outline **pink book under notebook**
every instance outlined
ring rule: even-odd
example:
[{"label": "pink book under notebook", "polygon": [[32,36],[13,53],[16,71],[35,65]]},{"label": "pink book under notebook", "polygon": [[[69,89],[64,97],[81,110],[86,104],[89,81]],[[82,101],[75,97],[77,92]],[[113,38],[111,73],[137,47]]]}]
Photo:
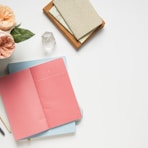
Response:
[{"label": "pink book under notebook", "polygon": [[63,59],[59,57],[59,59],[54,60],[20,71],[0,78],[0,94],[2,98],[4,105],[10,124],[12,132],[16,140],[23,139],[35,134],[45,131],[45,130],[59,126],[63,124],[78,120],[82,117],[78,103],[66,68]]}]

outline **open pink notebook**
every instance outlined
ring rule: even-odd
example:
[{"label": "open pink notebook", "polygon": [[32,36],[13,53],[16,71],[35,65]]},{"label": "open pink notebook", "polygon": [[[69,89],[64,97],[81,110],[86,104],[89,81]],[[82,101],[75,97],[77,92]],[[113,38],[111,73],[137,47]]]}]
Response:
[{"label": "open pink notebook", "polygon": [[5,76],[0,78],[0,92],[11,127],[13,133],[16,140],[19,140],[41,132],[46,130],[52,128],[59,126],[63,124],[78,120],[82,117],[78,103],[75,96],[67,70],[65,66],[62,58],[59,58],[24,70]]}]

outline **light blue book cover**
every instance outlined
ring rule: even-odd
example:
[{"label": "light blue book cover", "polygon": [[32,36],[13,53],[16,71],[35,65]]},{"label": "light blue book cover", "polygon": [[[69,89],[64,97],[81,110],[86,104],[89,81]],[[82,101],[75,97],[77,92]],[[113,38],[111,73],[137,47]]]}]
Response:
[{"label": "light blue book cover", "polygon": [[[68,123],[64,125],[62,125],[58,127],[51,129],[48,130],[35,135],[33,135],[27,138],[39,138],[43,137],[52,136],[66,134],[75,133],[76,129],[76,123],[74,122],[70,122],[72,123]],[[53,60],[55,58],[46,58],[48,57],[36,60],[26,61],[13,63],[9,63],[8,65],[8,69],[9,73],[13,73],[24,69],[29,68],[33,66],[35,66],[39,64]],[[64,59],[64,60],[66,64],[66,60],[65,57],[61,57]]]}]

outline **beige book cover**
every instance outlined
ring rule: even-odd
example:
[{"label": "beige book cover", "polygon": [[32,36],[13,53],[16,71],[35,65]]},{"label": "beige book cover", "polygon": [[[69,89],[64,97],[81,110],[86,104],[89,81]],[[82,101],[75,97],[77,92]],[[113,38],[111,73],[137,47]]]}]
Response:
[{"label": "beige book cover", "polygon": [[53,0],[53,2],[56,7],[71,30],[72,31],[74,35],[78,40],[97,27],[102,24],[102,20],[92,5],[89,1],[90,0]]},{"label": "beige book cover", "polygon": [[[57,10],[55,6],[53,6],[49,11],[50,14],[54,17],[55,17],[56,20],[60,23],[62,24],[60,25],[63,25],[73,36],[73,33],[70,29],[65,22],[63,18]],[[84,43],[87,39],[93,32],[92,30],[91,32],[84,36],[80,39],[78,40],[80,43]]]}]

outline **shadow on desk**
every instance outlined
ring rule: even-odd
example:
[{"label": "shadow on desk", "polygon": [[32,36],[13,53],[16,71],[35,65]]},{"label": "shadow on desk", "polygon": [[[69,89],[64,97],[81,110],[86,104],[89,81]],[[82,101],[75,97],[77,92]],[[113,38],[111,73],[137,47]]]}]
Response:
[{"label": "shadow on desk", "polygon": [[5,59],[0,59],[0,76],[4,76],[4,75],[8,74],[7,66],[9,62],[10,64],[11,58],[12,57]]},{"label": "shadow on desk", "polygon": [[52,136],[40,138],[31,139],[25,140],[27,139],[24,140],[16,141],[16,145],[20,146],[24,145],[22,146],[27,146],[31,145],[35,142],[36,143],[37,142],[46,141],[55,140],[59,138],[68,138],[66,139],[71,138],[77,133],[68,133],[70,134],[58,135]]}]

